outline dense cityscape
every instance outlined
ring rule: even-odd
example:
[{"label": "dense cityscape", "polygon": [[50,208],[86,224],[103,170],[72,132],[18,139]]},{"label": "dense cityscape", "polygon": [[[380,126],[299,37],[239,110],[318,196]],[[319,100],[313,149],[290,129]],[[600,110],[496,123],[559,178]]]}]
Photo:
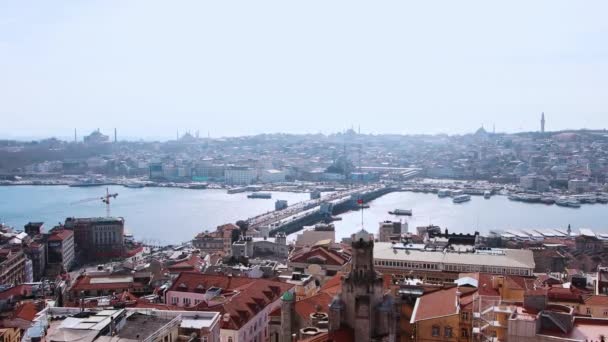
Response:
[{"label": "dense cityscape", "polygon": [[74,1],[0,1],[0,342],[608,342],[608,1],[422,1],[239,1]]},{"label": "dense cityscape", "polygon": [[608,234],[580,227],[494,231],[488,234],[453,231],[434,225],[410,227],[406,218],[417,214],[410,208],[396,208],[381,222],[361,222],[362,228],[350,237],[338,240],[334,223],[344,211],[365,211],[375,199],[396,191],[425,192],[452,198],[456,206],[475,197],[507,196],[509,200],[575,207],[608,202],[608,134],[604,131],[546,132],[544,113],[537,132],[510,134],[489,132],[483,128],[464,136],[414,136],[366,135],[352,129],[333,135],[265,135],[235,138],[204,138],[188,133],[166,142],[124,141],[96,130],[80,140],[75,132],[74,140],[2,141],[2,186],[51,185],[78,187],[174,187],[200,191],[223,188],[230,194],[246,192],[250,198],[270,199],[271,191],[306,192],[311,199],[296,203],[276,199],[275,210],[214,227],[204,227],[192,240],[176,245],[149,245],[125,230],[126,217],[111,217],[111,203],[120,197],[109,192],[95,199],[107,207],[106,217],[69,217],[57,225],[32,219],[22,227],[1,226],[2,334],[7,341],[56,341],[122,339],[151,341],[196,340],[209,342],[266,341],[552,341],[593,340],[608,329]]}]

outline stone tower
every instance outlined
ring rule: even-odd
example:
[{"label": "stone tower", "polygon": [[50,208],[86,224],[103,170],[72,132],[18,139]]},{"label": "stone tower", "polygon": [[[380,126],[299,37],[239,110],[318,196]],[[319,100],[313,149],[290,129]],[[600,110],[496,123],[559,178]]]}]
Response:
[{"label": "stone tower", "polygon": [[545,118],[544,111],[541,115],[541,133],[545,133]]},{"label": "stone tower", "polygon": [[281,232],[280,232],[276,234],[275,238],[275,242],[276,244],[285,245],[287,244],[287,241],[285,233]]},{"label": "stone tower", "polygon": [[329,332],[333,332],[340,329],[341,327],[344,308],[344,305],[337,294],[333,299],[329,306]]},{"label": "stone tower", "polygon": [[281,300],[281,322],[280,337],[279,341],[284,342],[288,342],[292,340],[292,332],[295,328],[294,324],[295,316],[295,298],[292,292],[287,291],[282,295]]},{"label": "stone tower", "polygon": [[354,330],[355,342],[374,341],[394,341],[394,334],[389,333],[394,330],[395,320],[387,321],[388,315],[380,315],[379,309],[385,301],[382,277],[374,271],[373,252],[374,243],[372,234],[362,230],[352,236],[352,268],[349,274],[343,279],[341,300],[344,305],[344,318],[341,317],[343,323]]}]

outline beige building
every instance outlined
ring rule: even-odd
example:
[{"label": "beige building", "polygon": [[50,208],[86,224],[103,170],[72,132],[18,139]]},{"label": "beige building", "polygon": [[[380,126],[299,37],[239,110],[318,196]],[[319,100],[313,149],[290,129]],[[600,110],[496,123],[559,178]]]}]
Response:
[{"label": "beige building", "polygon": [[526,250],[504,249],[482,249],[468,248],[459,250],[457,245],[452,249],[448,248],[440,249],[429,249],[423,244],[413,244],[378,242],[374,249],[374,266],[381,272],[387,274],[413,275],[429,282],[436,282],[453,281],[457,279],[459,273],[483,272],[493,274],[529,276],[533,275],[535,264],[532,251]]}]

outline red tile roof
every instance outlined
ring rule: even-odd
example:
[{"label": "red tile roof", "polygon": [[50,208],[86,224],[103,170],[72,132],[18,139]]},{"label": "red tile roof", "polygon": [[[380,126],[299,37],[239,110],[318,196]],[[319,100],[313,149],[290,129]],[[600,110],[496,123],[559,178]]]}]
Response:
[{"label": "red tile roof", "polygon": [[476,292],[476,289],[463,287],[459,288],[455,287],[450,287],[452,288],[443,289],[426,294],[419,298],[416,304],[415,312],[412,314],[412,318],[415,322],[432,318],[458,314],[457,304],[457,292],[461,292],[460,305],[469,305],[472,301],[472,294]]},{"label": "red tile roof", "polygon": [[318,245],[313,247],[309,249],[303,249],[294,254],[290,256],[289,260],[290,262],[307,263],[312,259],[320,259],[324,261],[324,264],[331,265],[341,266],[346,264],[350,259],[350,254],[340,251],[335,250],[322,245]]},{"label": "red tile roof", "polygon": [[37,305],[33,302],[24,302],[16,308],[13,315],[13,318],[19,318],[28,321],[33,321],[38,311]]},{"label": "red tile roof", "polygon": [[300,316],[304,322],[310,320],[310,314],[314,313],[318,311],[328,313],[328,307],[332,300],[332,296],[326,293],[321,292],[313,296],[300,300],[295,303],[295,308],[296,314]]},{"label": "red tile roof", "polygon": [[207,289],[211,287],[219,287],[227,294],[226,301],[219,305],[209,306],[206,302],[202,302],[192,309],[204,311],[219,311],[224,317],[228,317],[228,320],[223,319],[221,325],[222,329],[238,330],[263,309],[270,304],[278,300],[283,293],[292,289],[293,285],[277,281],[265,279],[256,279],[215,275],[210,275],[192,272],[183,272],[175,280],[169,291],[186,292],[195,292],[200,285],[203,289]]},{"label": "red tile roof", "polygon": [[48,237],[48,241],[62,241],[67,239],[73,236],[73,231],[65,229],[59,229],[61,230],[56,230]]},{"label": "red tile roof", "polygon": [[592,295],[585,300],[585,304],[588,305],[598,305],[607,306],[608,308],[608,296],[602,295]]},{"label": "red tile roof", "polygon": [[169,271],[200,271],[202,266],[204,265],[204,262],[200,256],[194,253],[190,258],[184,261],[171,265],[167,267]]},{"label": "red tile roof", "polygon": [[21,285],[14,286],[2,292],[0,292],[0,300],[5,300],[10,298],[11,296],[16,297],[26,297],[31,295],[32,293],[32,285],[31,285],[19,284]]},{"label": "red tile roof", "polygon": [[333,296],[339,293],[341,293],[342,287],[342,276],[343,276],[342,272],[338,272],[336,275],[331,278],[321,287],[320,292],[323,292]]}]

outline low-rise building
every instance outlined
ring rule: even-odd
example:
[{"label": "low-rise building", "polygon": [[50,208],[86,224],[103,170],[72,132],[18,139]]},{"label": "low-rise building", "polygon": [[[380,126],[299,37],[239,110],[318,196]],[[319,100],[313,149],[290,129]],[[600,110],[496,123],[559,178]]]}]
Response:
[{"label": "low-rise building", "polygon": [[379,224],[378,239],[379,242],[400,241],[402,232],[407,231],[407,223],[400,222],[384,221]]},{"label": "low-rise building", "polygon": [[330,278],[334,276],[340,271],[344,271],[351,258],[351,254],[343,248],[334,248],[327,240],[325,244],[319,244],[309,248],[303,248],[294,252],[289,256],[288,263],[288,269],[292,272],[298,272],[312,276],[322,284]]},{"label": "low-rise building", "polygon": [[473,305],[476,289],[467,287],[462,287],[452,286],[452,287],[435,290],[418,298],[415,304],[410,321],[415,328],[415,341],[472,341],[472,321]]},{"label": "low-rise building", "polygon": [[297,235],[295,243],[296,247],[312,246],[316,244],[320,241],[329,240],[333,243],[336,240],[335,235],[335,225],[331,224],[318,224],[314,226],[310,227],[304,227],[304,230]]},{"label": "low-rise building", "polygon": [[69,293],[72,300],[76,300],[83,297],[92,297],[103,296],[128,292],[138,295],[145,295],[151,293],[151,289],[149,285],[151,278],[150,272],[140,272],[138,273],[124,275],[120,274],[114,275],[110,274],[90,275],[84,274],[77,277],[72,286]]},{"label": "low-rise building", "polygon": [[[450,249],[448,244],[446,248],[429,249],[423,244],[414,244],[379,242],[374,247],[374,262],[378,270],[385,274],[391,274],[412,275],[430,282],[436,282],[453,281],[458,279],[458,273],[481,272],[495,274],[529,276],[533,275],[535,264],[532,251],[528,250],[481,248],[468,248],[461,250],[454,246],[454,250]],[[434,241],[438,245],[442,241]]]},{"label": "low-rise building", "polygon": [[165,295],[166,304],[203,311],[218,311],[222,315],[220,333],[221,341],[231,342],[254,341],[265,341],[269,339],[268,324],[268,317],[270,313],[281,305],[281,294],[292,291],[293,285],[276,281],[264,279],[255,279],[204,274],[189,272],[183,272],[174,282]]},{"label": "low-rise building", "polygon": [[25,335],[28,341],[34,341],[37,335],[48,341],[66,342],[75,340],[107,342],[116,341],[141,341],[154,342],[185,341],[194,338],[200,341],[215,342],[220,342],[220,316],[218,312],[176,311],[160,310],[144,308],[110,309],[88,309],[83,311],[79,308],[48,307],[37,314],[35,323],[27,330]]},{"label": "low-rise building", "polygon": [[15,285],[23,283],[26,278],[26,256],[22,250],[14,250],[6,248],[0,250],[0,284],[7,285]]},{"label": "low-rise building", "polygon": [[255,258],[256,257],[274,257],[283,259],[288,257],[289,249],[286,243],[286,237],[284,233],[277,233],[275,238],[264,237],[258,238],[246,237],[242,237],[237,241],[234,242],[232,246],[232,256],[237,257]]}]

